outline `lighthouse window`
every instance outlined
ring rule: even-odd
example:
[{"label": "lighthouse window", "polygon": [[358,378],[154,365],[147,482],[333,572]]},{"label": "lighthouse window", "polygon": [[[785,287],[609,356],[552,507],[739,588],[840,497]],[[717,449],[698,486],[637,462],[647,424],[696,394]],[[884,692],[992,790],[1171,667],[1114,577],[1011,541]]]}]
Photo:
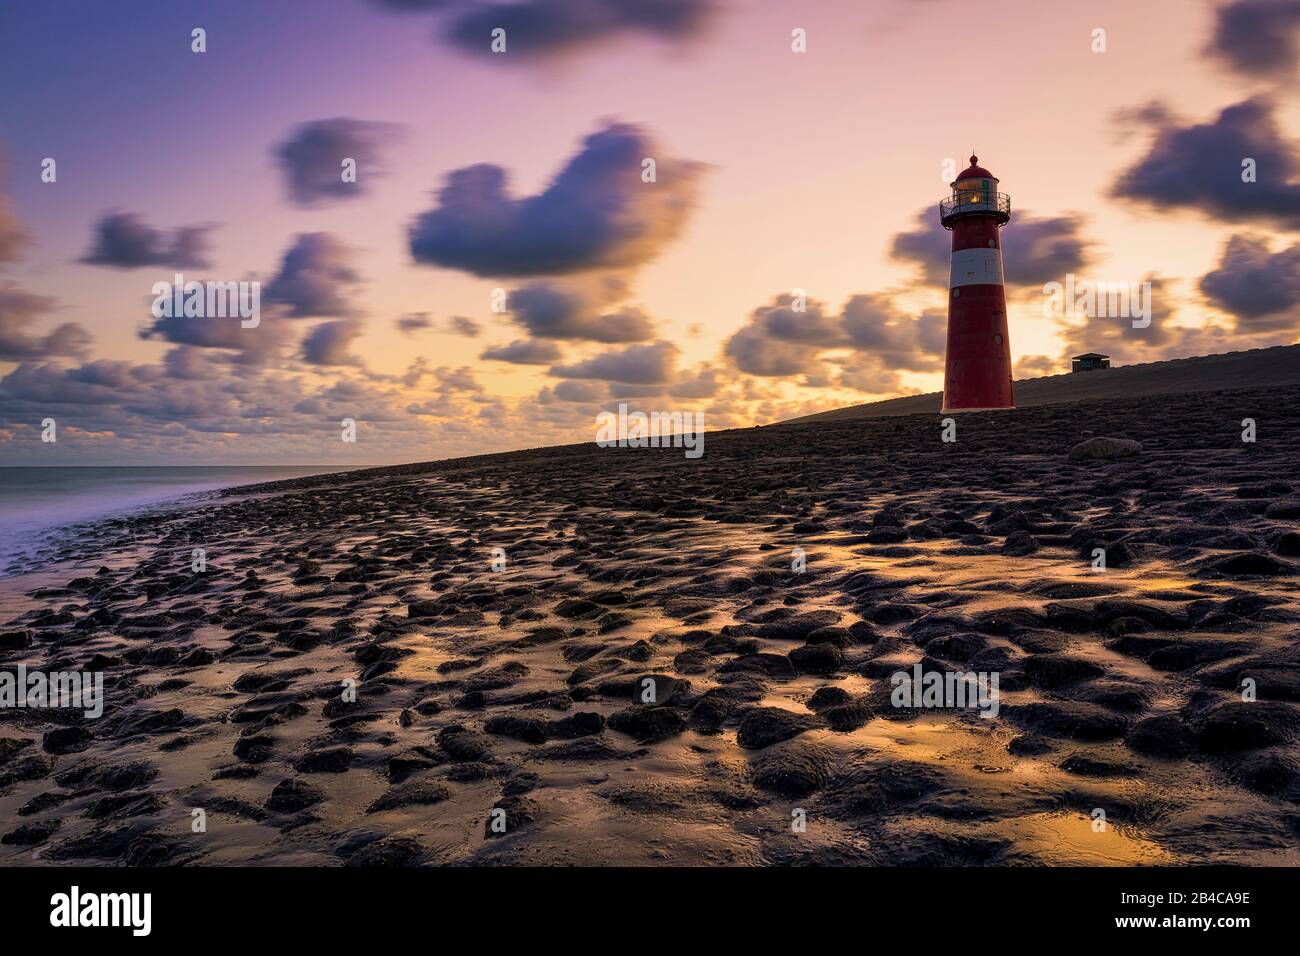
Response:
[{"label": "lighthouse window", "polygon": [[994,337],[995,344],[1000,345],[1003,343],[1003,337],[999,334],[995,334]]}]

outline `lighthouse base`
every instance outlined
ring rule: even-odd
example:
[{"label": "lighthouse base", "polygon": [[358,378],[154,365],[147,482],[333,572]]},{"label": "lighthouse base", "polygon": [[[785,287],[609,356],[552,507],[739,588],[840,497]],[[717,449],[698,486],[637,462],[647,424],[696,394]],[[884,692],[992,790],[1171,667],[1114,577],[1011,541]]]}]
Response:
[{"label": "lighthouse base", "polygon": [[978,412],[1008,410],[1015,410],[1016,405],[1005,405],[1001,406],[973,407],[941,407],[941,413],[945,414],[959,412]]}]

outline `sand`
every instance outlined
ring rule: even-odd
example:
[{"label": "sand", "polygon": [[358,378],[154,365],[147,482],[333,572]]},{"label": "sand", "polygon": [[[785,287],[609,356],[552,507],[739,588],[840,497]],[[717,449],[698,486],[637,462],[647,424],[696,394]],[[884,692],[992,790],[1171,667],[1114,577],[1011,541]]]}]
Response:
[{"label": "sand", "polygon": [[[106,675],[106,707],[98,720],[57,710],[0,710],[0,863],[405,865],[412,864],[1086,864],[1299,862],[1300,581],[1300,387],[1271,387],[963,415],[951,444],[932,415],[783,426],[710,434],[701,460],[671,449],[561,448],[317,477],[214,495],[199,508],[107,521],[48,557],[55,562],[0,584],[0,668],[90,669]],[[895,707],[891,675],[914,669],[999,675],[997,716],[968,707]],[[1141,441],[1140,454],[1072,461],[1070,448],[1097,435]],[[1257,442],[1240,441],[1244,417],[1257,420]],[[206,570],[192,571],[193,549],[206,549]]]}]

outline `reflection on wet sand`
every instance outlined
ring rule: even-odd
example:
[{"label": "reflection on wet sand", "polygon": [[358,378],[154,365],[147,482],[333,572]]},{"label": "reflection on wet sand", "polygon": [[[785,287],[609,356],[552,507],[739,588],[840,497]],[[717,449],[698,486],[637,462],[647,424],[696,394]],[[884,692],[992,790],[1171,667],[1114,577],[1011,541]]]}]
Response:
[{"label": "reflection on wet sand", "polygon": [[[1167,398],[1159,423],[1124,401],[963,418],[964,446],[941,446],[927,417],[711,435],[704,459],[563,449],[293,481],[253,497],[228,495],[199,510],[115,520],[62,547],[54,566],[0,583],[1,666],[81,667],[106,673],[107,709],[98,722],[51,710],[0,714],[0,862],[363,864],[449,863],[708,864],[1085,864],[1298,862],[1293,807],[1300,797],[1296,578],[1285,540],[1297,442],[1295,389],[1252,394],[1278,408],[1274,441],[1243,457],[1226,428],[1243,398],[1228,393]],[[889,677],[919,664],[923,670],[998,673],[999,711],[893,706]],[[1112,462],[1067,463],[1062,449],[1083,423],[1148,442],[1144,456]],[[192,548],[207,550],[207,571],[191,572]],[[1096,547],[1115,560],[1095,571]]]}]

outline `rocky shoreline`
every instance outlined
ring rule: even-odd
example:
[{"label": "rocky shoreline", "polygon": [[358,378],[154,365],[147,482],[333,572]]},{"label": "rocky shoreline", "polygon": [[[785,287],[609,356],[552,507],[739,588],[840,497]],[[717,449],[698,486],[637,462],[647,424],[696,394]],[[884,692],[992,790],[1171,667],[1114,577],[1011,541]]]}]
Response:
[{"label": "rocky shoreline", "polygon": [[[950,443],[933,415],[710,432],[705,457],[688,461],[679,450],[568,447],[314,477],[228,492],[199,508],[105,521],[66,546],[59,564],[2,582],[0,668],[104,673],[104,715],[91,720],[74,710],[0,708],[0,863],[408,865],[439,864],[1296,864],[1300,859],[1300,387],[1267,387],[961,415]],[[925,671],[997,674],[1001,701],[992,718],[968,707],[896,706],[892,674]],[[1141,443],[1121,454],[1069,455],[1075,445],[1097,436]],[[1256,441],[1241,441],[1245,418],[1255,420]]]}]

